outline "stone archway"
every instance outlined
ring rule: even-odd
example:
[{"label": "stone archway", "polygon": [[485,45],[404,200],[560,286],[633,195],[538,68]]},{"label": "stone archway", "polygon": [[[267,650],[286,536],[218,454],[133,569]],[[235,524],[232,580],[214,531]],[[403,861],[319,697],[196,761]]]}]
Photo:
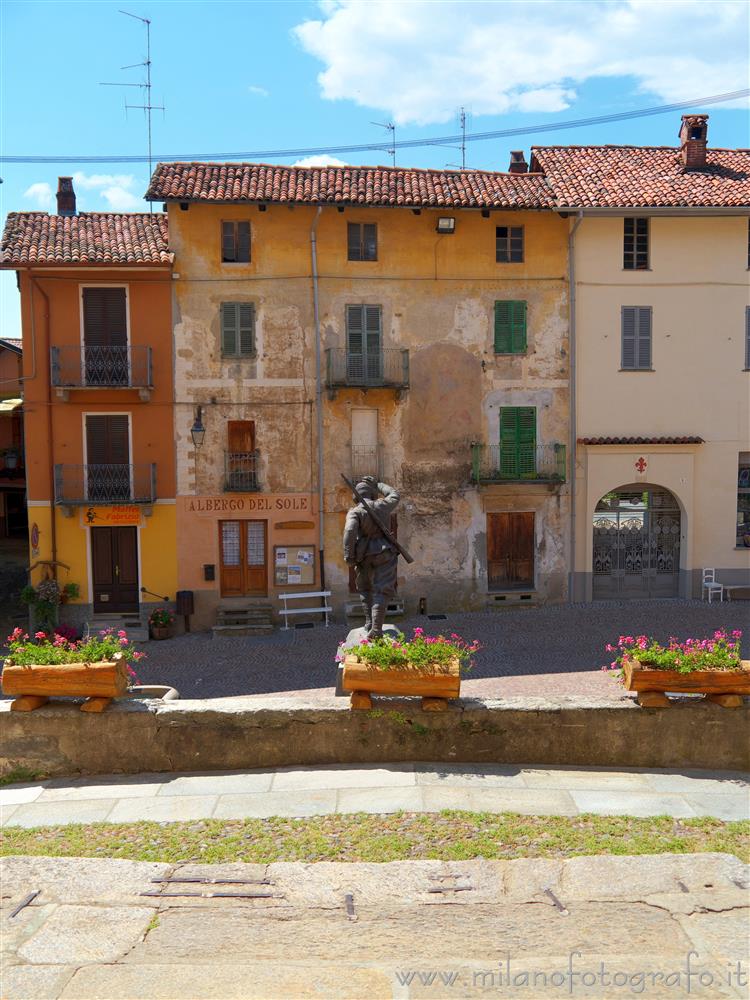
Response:
[{"label": "stone archway", "polygon": [[593,517],[593,554],[592,571],[594,600],[618,600],[679,597],[681,514],[679,502],[669,490],[652,485],[632,484],[605,494],[596,505]]}]

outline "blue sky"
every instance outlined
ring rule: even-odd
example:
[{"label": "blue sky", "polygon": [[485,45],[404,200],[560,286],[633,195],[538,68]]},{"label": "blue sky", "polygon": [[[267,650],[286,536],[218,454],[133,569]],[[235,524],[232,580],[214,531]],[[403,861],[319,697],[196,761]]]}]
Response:
[{"label": "blue sky", "polygon": [[[144,114],[123,109],[124,102],[141,103],[141,91],[100,86],[100,81],[138,81],[142,71],[119,68],[145,58],[143,26],[117,11],[122,8],[152,19],[153,100],[168,110],[154,113],[154,154],[228,153],[261,148],[311,147],[383,140],[385,133],[371,122],[396,120],[400,139],[454,133],[458,106],[466,105],[473,131],[513,128],[631,110],[748,87],[747,49],[749,6],[744,2],[624,0],[502,3],[333,0],[322,2],[44,2],[5,0],[1,6],[2,111],[0,149],[9,155],[102,155],[146,153]],[[59,174],[75,174],[80,210],[140,210],[148,179],[147,165],[63,163],[1,166],[0,210],[53,209],[50,197]],[[675,145],[679,112],[645,119],[469,144],[466,164],[478,168],[506,170],[511,149],[546,143]],[[747,102],[710,108],[710,146],[750,146]],[[0,274],[0,336],[20,336],[15,276]],[[399,153],[400,165],[444,167],[459,162],[456,150],[430,147]],[[350,163],[389,163],[384,152],[340,157]]]}]

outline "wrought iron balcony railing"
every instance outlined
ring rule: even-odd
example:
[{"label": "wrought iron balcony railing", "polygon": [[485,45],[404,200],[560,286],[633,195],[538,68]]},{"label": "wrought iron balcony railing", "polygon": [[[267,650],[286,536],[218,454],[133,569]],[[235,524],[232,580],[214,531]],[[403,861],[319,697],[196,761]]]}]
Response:
[{"label": "wrought iron balcony railing", "polygon": [[259,455],[258,451],[248,452],[227,452],[225,454],[225,476],[224,491],[229,492],[254,492],[260,489],[258,476],[259,460]]},{"label": "wrought iron balcony railing", "polygon": [[152,463],[136,464],[93,464],[81,465],[61,464],[55,465],[55,503],[65,505],[153,504],[156,499],[156,465]]},{"label": "wrought iron balcony railing", "polygon": [[405,349],[384,349],[371,355],[355,354],[341,348],[328,348],[326,352],[326,383],[329,388],[350,387],[372,388],[381,387],[404,389],[409,387],[409,351]]},{"label": "wrought iron balcony railing", "polygon": [[549,483],[564,483],[566,479],[566,445],[555,443],[531,447],[519,446],[508,448],[501,445],[484,445],[473,443],[472,447],[472,479],[475,483],[520,482],[531,481]]},{"label": "wrought iron balcony railing", "polygon": [[64,346],[51,348],[51,384],[60,389],[93,388],[151,388],[153,384],[152,373],[152,352],[150,347],[137,345],[133,346]]},{"label": "wrought iron balcony railing", "polygon": [[351,478],[356,481],[368,475],[375,476],[379,481],[383,478],[380,446],[375,447],[352,445],[351,454]]}]

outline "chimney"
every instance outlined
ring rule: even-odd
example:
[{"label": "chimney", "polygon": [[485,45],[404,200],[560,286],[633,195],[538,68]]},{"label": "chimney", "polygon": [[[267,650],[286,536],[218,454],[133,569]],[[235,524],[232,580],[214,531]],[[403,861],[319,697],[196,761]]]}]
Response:
[{"label": "chimney", "polygon": [[514,173],[526,173],[528,170],[528,165],[525,159],[524,152],[522,151],[511,151],[510,157],[509,172]]},{"label": "chimney", "polygon": [[680,142],[680,157],[682,164],[686,170],[700,169],[705,167],[706,163],[708,118],[707,114],[682,115],[682,122],[679,134]]},{"label": "chimney", "polygon": [[61,216],[76,216],[76,197],[73,185],[73,181],[72,177],[58,177],[57,202],[57,214]]}]

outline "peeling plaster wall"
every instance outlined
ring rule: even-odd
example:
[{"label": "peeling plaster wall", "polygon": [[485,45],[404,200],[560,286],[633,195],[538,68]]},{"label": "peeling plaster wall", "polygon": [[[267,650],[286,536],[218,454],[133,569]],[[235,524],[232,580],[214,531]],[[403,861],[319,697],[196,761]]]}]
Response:
[{"label": "peeling plaster wall", "polygon": [[[410,388],[399,395],[394,389],[338,389],[324,394],[325,514],[326,587],[333,590],[336,607],[349,596],[348,570],[343,561],[341,530],[350,498],[339,474],[352,472],[352,409],[377,408],[381,475],[403,493],[398,515],[399,537],[416,558],[413,565],[400,564],[399,592],[411,607],[426,595],[431,609],[483,606],[487,598],[486,517],[487,510],[533,510],[537,515],[537,596],[544,600],[564,597],[567,488],[538,485],[478,487],[471,482],[471,442],[498,443],[499,406],[537,406],[539,444],[567,441],[568,401],[567,231],[565,222],[552,213],[495,213],[487,220],[477,212],[457,212],[456,234],[437,236],[434,211],[324,209],[317,228],[322,350],[346,347],[346,305],[363,303],[382,306],[382,348],[409,350]],[[309,240],[314,211],[302,208],[192,205],[186,213],[170,205],[170,232],[176,255],[176,429],[179,494],[210,494],[220,490],[227,419],[255,419],[263,488],[280,492],[316,490],[315,391],[315,350]],[[257,359],[231,363],[220,358],[219,305],[232,299],[255,304]],[[500,298],[528,301],[528,352],[523,357],[494,355],[494,302]],[[250,219],[252,230],[252,263],[225,265],[218,262],[221,219]],[[347,222],[378,223],[378,260],[370,263],[346,260]],[[495,262],[495,225],[524,225],[526,263],[510,265]],[[196,459],[190,436],[194,405],[203,404],[206,441]]]}]

